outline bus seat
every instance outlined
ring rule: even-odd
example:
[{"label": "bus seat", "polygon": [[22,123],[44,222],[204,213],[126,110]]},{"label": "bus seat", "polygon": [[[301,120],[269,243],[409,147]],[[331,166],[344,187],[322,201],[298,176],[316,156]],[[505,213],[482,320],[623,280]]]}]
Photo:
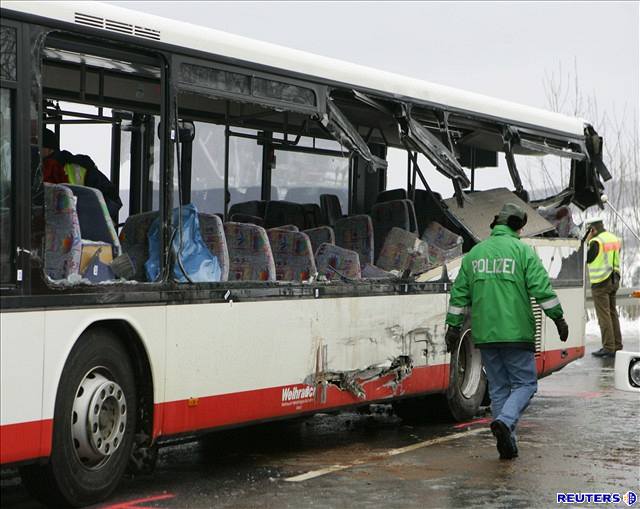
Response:
[{"label": "bus seat", "polygon": [[282,230],[294,232],[299,232],[300,230],[297,225],[288,224],[272,228],[269,229],[268,232],[272,230]]},{"label": "bus seat", "polygon": [[396,189],[386,190],[379,192],[376,198],[376,203],[386,202],[387,201],[400,200],[407,199],[407,191],[401,187]]},{"label": "bus seat", "polygon": [[436,192],[432,197],[428,191],[420,189],[416,189],[415,194],[414,205],[418,226],[418,232],[419,234],[423,233],[428,224],[435,221],[450,228],[450,222],[446,217],[442,209],[443,205],[437,201],[441,200],[441,196]]},{"label": "bus seat", "polygon": [[338,246],[327,243],[323,243],[319,247],[316,253],[316,265],[319,274],[323,275],[330,280],[341,280],[340,274],[350,279],[361,279],[361,271],[358,253]]},{"label": "bus seat", "polygon": [[225,234],[222,220],[218,216],[204,213],[199,213],[198,215],[200,232],[205,243],[210,251],[217,259],[221,269],[221,281],[227,281],[229,273],[229,256]]},{"label": "bus seat", "polygon": [[223,225],[229,253],[229,280],[244,280],[275,281],[275,264],[268,237],[265,229],[259,226],[246,223],[228,222]]},{"label": "bus seat", "polygon": [[147,281],[144,265],[149,257],[149,251],[147,235],[152,222],[158,217],[159,211],[151,211],[129,216],[126,221],[120,233],[120,240],[123,252],[129,255],[135,267],[135,273],[133,279],[137,281]]},{"label": "bus seat", "polygon": [[265,226],[268,228],[278,227],[284,225],[292,224],[299,227],[301,229],[305,229],[305,216],[303,206],[296,203],[284,201],[272,201],[267,202],[265,214]]},{"label": "bus seat", "polygon": [[121,254],[121,246],[104,198],[101,191],[95,188],[78,185],[62,184],[70,189],[76,198],[76,210],[78,217],[80,227],[81,239],[86,240],[105,242],[112,246],[112,257],[115,258]]},{"label": "bus seat", "polygon": [[275,263],[276,279],[280,281],[303,281],[315,276],[317,272],[311,243],[308,236],[304,233],[297,231],[287,230],[280,228],[274,228],[267,231]]},{"label": "bus seat", "polygon": [[325,223],[323,216],[322,211],[319,205],[314,203],[306,203],[302,205],[303,209],[305,218],[305,229],[309,229],[324,225]]},{"label": "bus seat", "polygon": [[264,219],[265,215],[266,205],[267,201],[257,200],[247,201],[238,203],[234,203],[229,209],[228,216],[231,217],[236,214],[240,214],[257,217]]},{"label": "bus seat", "polygon": [[383,270],[375,265],[367,264],[362,269],[362,279],[391,279],[397,277],[396,275],[388,271]]},{"label": "bus seat", "polygon": [[374,204],[371,213],[373,223],[375,247],[375,259],[377,260],[384,244],[387,235],[391,229],[395,227],[409,231],[410,227],[409,210],[405,200],[393,200]]},{"label": "bus seat", "polygon": [[348,216],[337,221],[334,226],[335,232],[336,245],[353,251],[357,252],[360,258],[360,264],[362,268],[367,264],[372,264],[374,260],[374,236],[372,220],[368,215],[363,214],[361,215]]},{"label": "bus seat", "polygon": [[320,226],[315,228],[304,230],[304,231],[308,236],[310,240],[312,247],[314,253],[316,253],[318,248],[322,243],[335,244],[335,236],[334,231],[331,227],[327,226]]},{"label": "bus seat", "polygon": [[334,226],[335,222],[343,217],[340,201],[338,196],[334,194],[321,194],[319,198],[320,198],[320,203],[321,209],[326,221],[329,226]]},{"label": "bus seat", "polygon": [[76,198],[71,190],[63,185],[44,183],[45,228],[44,268],[46,274],[53,280],[65,279],[70,275],[79,273],[82,245],[80,226],[76,210]]},{"label": "bus seat", "polygon": [[417,235],[404,229],[393,227],[388,234],[376,263],[377,267],[386,271],[397,271],[401,274],[408,270],[413,274],[415,274],[426,271],[430,266],[429,259],[428,246],[426,242],[418,238]]},{"label": "bus seat", "polygon": [[247,223],[252,224],[259,226],[264,227],[264,219],[260,217],[250,215],[241,213],[235,213],[230,216],[231,222]]},{"label": "bus seat", "polygon": [[416,213],[413,201],[406,199],[408,200],[404,200],[407,205],[409,217],[409,231],[413,233],[418,234],[418,226]]}]

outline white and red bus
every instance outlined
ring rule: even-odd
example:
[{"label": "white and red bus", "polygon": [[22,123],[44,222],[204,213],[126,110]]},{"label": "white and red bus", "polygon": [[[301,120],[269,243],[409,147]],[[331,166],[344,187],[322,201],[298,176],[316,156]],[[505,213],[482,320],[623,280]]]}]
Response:
[{"label": "white and red bus", "polygon": [[[474,416],[486,395],[486,384],[479,356],[467,331],[453,355],[446,352],[443,338],[449,288],[462,254],[488,234],[491,218],[506,200],[522,204],[530,216],[524,235],[545,262],[564,308],[571,333],[567,343],[560,343],[554,327],[533,303],[537,325],[536,356],[541,377],[584,355],[584,277],[581,241],[567,237],[559,221],[570,203],[582,209],[599,204],[603,180],[610,178],[601,158],[602,141],[586,121],[179,22],[97,3],[9,2],[2,3],[0,239],[1,309],[0,459],[3,466],[19,466],[26,485],[50,506],[91,504],[112,494],[127,466],[152,462],[157,444],[205,431],[380,402],[394,402],[400,413],[428,411],[438,398],[457,420]],[[110,215],[99,187],[44,182],[43,128],[51,130],[63,149],[90,155],[99,169],[79,168],[101,173],[123,206]],[[171,245],[188,233],[182,216],[170,212],[189,203],[197,214],[200,238],[220,267],[215,277],[193,280]],[[542,157],[565,161],[567,179],[560,194],[536,199],[524,186],[517,166]],[[484,190],[477,184],[487,170],[505,178],[505,186]],[[453,243],[439,245],[433,227]],[[146,263],[155,249],[155,276]]]}]

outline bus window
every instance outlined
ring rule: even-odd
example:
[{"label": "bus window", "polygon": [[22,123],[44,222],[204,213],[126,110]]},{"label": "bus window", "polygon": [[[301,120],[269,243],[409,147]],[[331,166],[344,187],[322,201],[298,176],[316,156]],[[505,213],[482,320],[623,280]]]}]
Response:
[{"label": "bus window", "polygon": [[[338,196],[342,210],[348,210],[349,157],[340,155],[340,147],[338,143],[324,140],[316,140],[315,148],[335,151],[336,155],[330,155],[295,151],[295,146],[286,150],[276,148],[276,155],[275,166],[272,170],[271,182],[273,187],[277,190],[277,195],[270,198],[300,203],[320,203],[319,198],[320,194],[333,194]],[[309,138],[301,138],[298,146],[307,147],[313,145],[313,140]]]},{"label": "bus window", "polygon": [[9,283],[13,281],[13,234],[12,227],[13,223],[12,188],[12,155],[13,147],[12,110],[11,91],[3,87],[0,91],[0,216],[0,283]]},{"label": "bus window", "polygon": [[210,214],[223,213],[224,209],[224,173],[225,157],[224,126],[202,122],[195,122],[195,136],[192,146],[191,193],[191,202],[195,204],[199,211]]},{"label": "bus window", "polygon": [[229,143],[229,182],[230,206],[236,203],[261,199],[262,170],[262,146],[258,144],[256,139],[252,139],[234,136],[233,133],[257,137],[258,131],[250,129],[232,127]]}]

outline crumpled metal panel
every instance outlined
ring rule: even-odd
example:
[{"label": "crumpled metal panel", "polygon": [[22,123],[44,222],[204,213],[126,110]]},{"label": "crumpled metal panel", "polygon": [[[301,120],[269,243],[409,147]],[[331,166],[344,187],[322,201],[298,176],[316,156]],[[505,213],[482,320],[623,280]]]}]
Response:
[{"label": "crumpled metal panel", "polygon": [[538,212],[507,188],[488,190],[465,194],[463,207],[459,206],[455,197],[450,198],[445,201],[450,213],[460,222],[477,241],[485,240],[491,233],[490,225],[494,218],[499,212],[504,204],[513,203],[522,208],[527,214],[528,220],[523,230],[522,237],[531,237],[554,229],[553,225],[541,216]]}]

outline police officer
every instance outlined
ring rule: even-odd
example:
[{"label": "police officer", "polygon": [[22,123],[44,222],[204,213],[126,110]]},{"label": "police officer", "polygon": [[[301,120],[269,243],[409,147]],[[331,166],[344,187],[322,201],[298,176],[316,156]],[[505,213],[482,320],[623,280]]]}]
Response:
[{"label": "police officer", "polygon": [[567,341],[568,325],[564,319],[561,305],[550,283],[548,275],[539,258],[531,247],[520,241],[519,234],[527,221],[527,214],[515,204],[506,203],[494,220],[490,237],[477,245],[464,257],[459,273],[452,288],[446,322],[448,326],[445,338],[448,352],[452,350],[459,340],[463,323],[469,307],[471,308],[471,329],[474,342],[480,351],[488,382],[493,418],[490,427],[497,441],[497,448],[501,459],[514,459],[518,454],[515,431],[518,420],[537,390],[537,373],[535,359],[535,323],[530,298],[534,297],[544,311],[556,324],[561,341]]},{"label": "police officer", "polygon": [[615,235],[605,230],[602,217],[596,217],[587,221],[589,232],[587,238],[588,245],[587,262],[589,276],[594,304],[599,325],[601,331],[602,349],[591,353],[597,357],[614,357],[616,351],[622,349],[622,341],[618,313],[616,307],[616,293],[619,288],[620,276],[620,254],[621,242]]}]

